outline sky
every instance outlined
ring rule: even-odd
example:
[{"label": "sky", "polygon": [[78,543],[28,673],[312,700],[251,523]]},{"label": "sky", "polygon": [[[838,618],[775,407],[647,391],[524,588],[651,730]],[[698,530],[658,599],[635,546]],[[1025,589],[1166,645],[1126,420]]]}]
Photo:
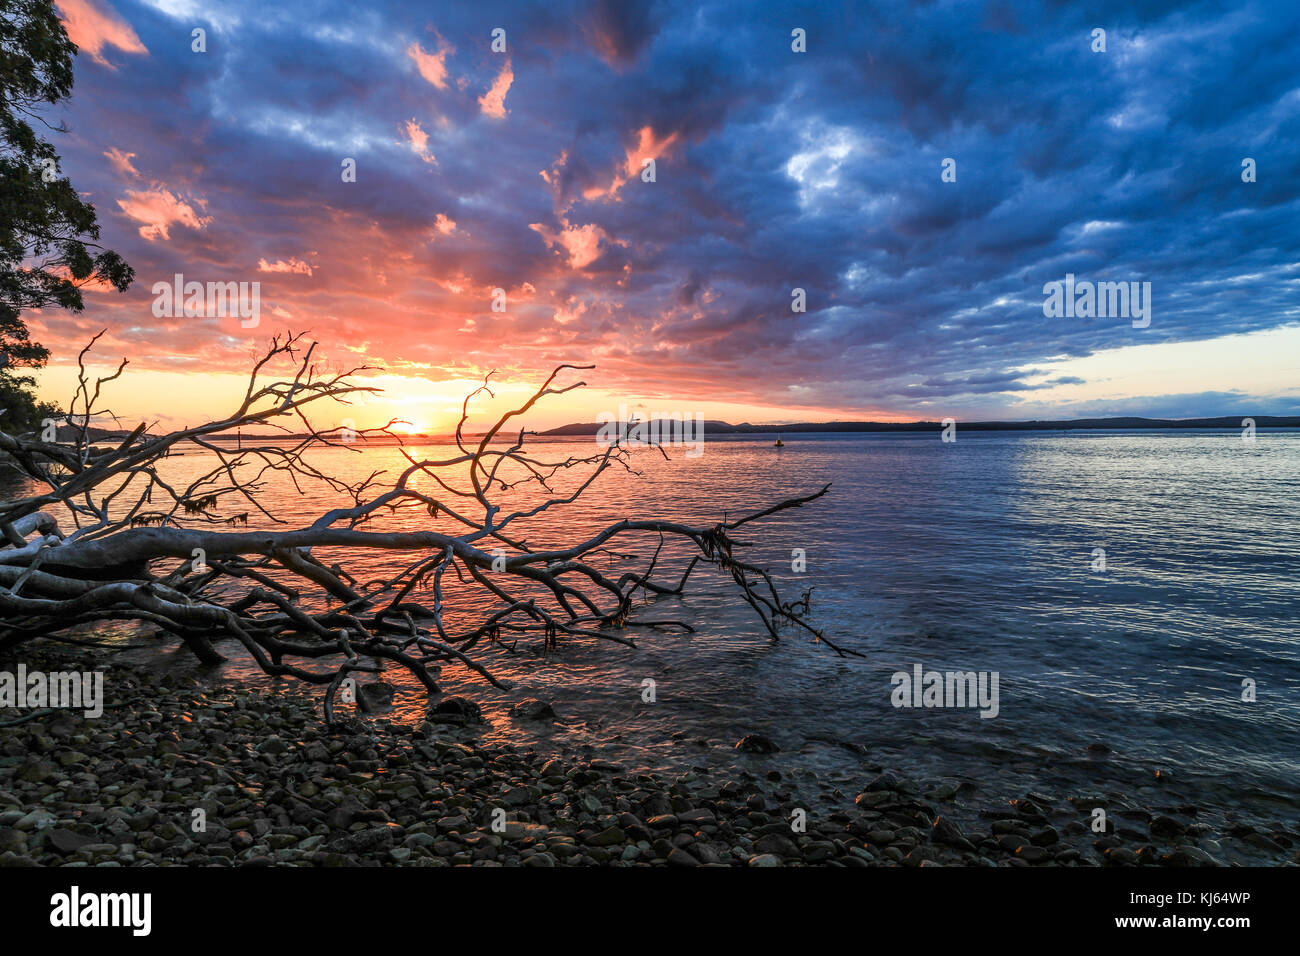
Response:
[{"label": "sky", "polygon": [[[244,370],[274,332],[304,331],[336,366],[372,366],[362,379],[385,392],[321,419],[367,427],[396,416],[420,432],[453,427],[464,395],[495,369],[496,399],[474,405],[484,415],[519,400],[558,363],[586,363],[588,388],[554,399],[527,420],[539,429],[627,409],[741,422],[1300,414],[1300,5],[1291,0],[1219,3],[1147,0],[821,3],[639,2],[288,4],[184,0],[58,0],[79,54],[59,167],[97,208],[104,241],[137,270],[130,291],[90,290],[85,312],[32,314],[32,328],[55,356],[40,382],[45,398],[71,397],[77,351],[100,328],[99,361],[131,363],[106,394],[115,414],[177,427],[229,412],[245,387]],[[155,284],[184,281],[260,283],[258,325],[247,329],[238,315],[157,316]],[[1149,319],[1044,315],[1045,287],[1066,278],[1149,287]]]}]

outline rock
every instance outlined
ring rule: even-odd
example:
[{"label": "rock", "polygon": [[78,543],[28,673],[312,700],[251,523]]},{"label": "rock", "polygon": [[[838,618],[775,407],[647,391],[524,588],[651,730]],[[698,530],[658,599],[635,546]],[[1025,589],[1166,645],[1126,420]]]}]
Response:
[{"label": "rock", "polygon": [[674,807],[666,793],[658,792],[649,795],[642,803],[641,807],[643,816],[648,818],[665,815],[672,814]]},{"label": "rock", "polygon": [[895,799],[894,793],[888,790],[879,790],[875,791],[865,791],[857,796],[854,803],[861,809],[866,809],[888,803]]},{"label": "rock", "polygon": [[331,845],[336,852],[343,854],[367,853],[379,849],[386,849],[392,846],[394,839],[392,828],[387,827],[377,827],[356,832],[337,840]]},{"label": "rock", "polygon": [[364,712],[373,712],[391,705],[396,692],[396,687],[388,682],[377,681],[358,685],[357,690],[357,703]]},{"label": "rock", "polygon": [[643,838],[649,835],[644,823],[632,813],[625,812],[619,815],[618,825],[630,834],[638,838]]},{"label": "rock", "polygon": [[56,765],[50,761],[38,758],[27,761],[17,772],[16,777],[19,781],[40,784],[57,773],[58,769]]},{"label": "rock", "polygon": [[829,841],[819,841],[810,841],[803,849],[803,856],[804,860],[811,863],[820,862],[833,857],[836,849],[835,844]]},{"label": "rock", "polygon": [[351,825],[360,813],[364,812],[365,808],[355,796],[347,794],[339,804],[325,814],[325,823],[333,829],[345,829]]},{"label": "rock", "polygon": [[271,736],[262,741],[256,748],[258,752],[273,756],[285,753],[288,749],[288,745],[283,739],[278,736]]},{"label": "rock", "polygon": [[554,721],[556,715],[551,705],[534,698],[527,698],[512,705],[509,712],[510,716],[519,719],[546,721]]},{"label": "rock", "polygon": [[697,843],[693,848],[694,854],[702,864],[706,865],[719,864],[723,862],[722,858],[716,849],[709,845],[704,843]]},{"label": "rock", "polygon": [[27,813],[13,825],[18,830],[35,830],[45,829],[57,823],[57,817],[52,813],[42,808],[37,808]]},{"label": "rock", "polygon": [[772,854],[759,854],[751,857],[748,861],[748,865],[752,867],[778,867],[783,865],[781,858]]},{"label": "rock", "polygon": [[884,791],[898,791],[900,788],[900,780],[895,775],[887,773],[882,773],[869,782],[865,788],[867,792]]},{"label": "rock", "polygon": [[1045,808],[1029,798],[1024,798],[1019,800],[1015,801],[1016,810],[1019,815],[1030,820],[1040,820],[1046,823],[1046,812]]},{"label": "rock", "polygon": [[1256,847],[1277,853],[1284,853],[1284,848],[1273,839],[1265,834],[1258,832],[1254,832],[1244,837],[1243,841]]},{"label": "rock", "polygon": [[974,852],[975,847],[965,836],[956,824],[944,817],[940,816],[935,819],[931,833],[932,840],[936,843],[943,844]]},{"label": "rock", "polygon": [[705,825],[716,825],[717,821],[715,814],[710,810],[706,808],[681,811],[677,815],[678,821],[682,824],[702,826]]},{"label": "rock", "polygon": [[534,799],[534,795],[531,789],[527,787],[515,787],[505,793],[501,798],[501,802],[505,805],[511,807],[519,807],[527,805]]},{"label": "rock", "polygon": [[75,853],[83,847],[94,842],[95,838],[91,836],[85,836],[64,828],[56,828],[50,831],[48,838],[55,850],[65,855]]},{"label": "rock", "polygon": [[700,866],[700,861],[682,848],[678,847],[673,849],[668,855],[667,860],[668,864],[672,866],[695,867]]},{"label": "rock", "polygon": [[1200,848],[1187,846],[1178,846],[1170,853],[1161,858],[1165,865],[1182,867],[1201,866],[1207,867],[1222,865],[1214,857]]},{"label": "rock", "polygon": [[600,847],[607,847],[623,843],[625,839],[625,832],[617,826],[612,826],[588,837],[586,843],[591,846]]},{"label": "rock", "polygon": [[10,827],[2,827],[0,831],[0,853],[13,853],[19,855],[25,854],[27,849],[27,842],[25,834]]},{"label": "rock", "polygon": [[1060,841],[1060,833],[1054,828],[1050,826],[1041,829],[1033,833],[1030,838],[1031,843],[1035,845],[1044,847],[1056,844]]},{"label": "rock", "polygon": [[754,842],[754,850],[760,855],[770,854],[788,858],[801,857],[799,849],[795,843],[789,838],[777,833],[769,833]]},{"label": "rock", "polygon": [[442,700],[430,708],[429,716],[431,721],[457,724],[484,723],[481,710],[476,703],[461,697],[449,697]]},{"label": "rock", "polygon": [[741,738],[736,744],[734,749],[747,753],[758,754],[768,754],[779,752],[780,748],[771,738],[761,734],[750,734]]},{"label": "rock", "polygon": [[1169,816],[1157,815],[1149,823],[1151,836],[1177,838],[1187,831],[1185,825]]},{"label": "rock", "polygon": [[996,837],[996,841],[1001,848],[1012,853],[1018,853],[1023,846],[1030,845],[1026,837],[1016,834],[1004,834]]}]

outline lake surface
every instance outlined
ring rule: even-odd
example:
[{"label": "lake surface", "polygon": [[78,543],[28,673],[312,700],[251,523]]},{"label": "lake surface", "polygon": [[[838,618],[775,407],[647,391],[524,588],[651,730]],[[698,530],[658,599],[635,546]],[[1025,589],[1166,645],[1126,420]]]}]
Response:
[{"label": "lake surface", "polygon": [[[828,496],[746,527],[747,560],[771,569],[788,599],[813,586],[811,620],[832,639],[866,656],[845,659],[793,632],[773,643],[725,574],[697,571],[682,598],[660,598],[639,614],[687,621],[696,633],[632,629],[638,648],[565,637],[558,650],[542,654],[540,637],[522,637],[513,654],[500,647],[479,648],[480,659],[517,688],[504,694],[448,666],[442,687],[481,702],[491,723],[483,738],[591,754],[658,769],[745,762],[731,747],[746,732],[769,734],[796,764],[852,778],[866,761],[933,778],[976,781],[984,792],[1026,787],[1076,793],[1151,784],[1160,770],[1220,807],[1259,803],[1291,818],[1300,774],[1300,432],[1262,432],[1250,443],[1237,432],[1128,432],[962,433],[950,444],[931,434],[789,435],[777,450],[771,437],[708,439],[700,457],[639,451],[633,459],[642,476],[608,472],[582,500],[527,526],[532,548],[571,543],[624,516],[665,517],[706,524],[832,483]],[[976,709],[904,709],[893,707],[891,675],[920,663],[925,669],[998,672],[997,718],[983,720]],[[350,480],[404,464],[395,447],[320,451],[316,466]],[[283,519],[302,525],[336,500],[319,488],[304,497],[285,484],[267,490]],[[543,730],[507,718],[508,704],[527,695],[552,702],[564,722]],[[393,715],[415,719],[424,703],[411,681],[389,672],[402,689]],[[191,453],[167,463],[176,480],[212,465],[207,453]],[[554,441],[535,446],[552,456],[591,454],[592,442]],[[369,553],[331,555],[380,570],[410,563]],[[223,679],[262,680],[249,661],[236,658],[220,669]],[[665,551],[665,580],[676,580],[688,551]],[[654,539],[622,540],[616,548],[649,556]],[[162,666],[192,669],[188,656],[169,652]],[[806,572],[791,569],[793,549],[806,552]],[[641,701],[645,679],[656,681],[656,702]],[[419,445],[412,454],[438,456],[451,449]],[[1256,701],[1242,701],[1243,680],[1254,681]],[[409,517],[399,527],[429,527],[429,518]],[[614,571],[642,566],[604,557]],[[469,618],[485,606],[460,598]],[[1105,571],[1096,570],[1095,549],[1105,549]]]}]

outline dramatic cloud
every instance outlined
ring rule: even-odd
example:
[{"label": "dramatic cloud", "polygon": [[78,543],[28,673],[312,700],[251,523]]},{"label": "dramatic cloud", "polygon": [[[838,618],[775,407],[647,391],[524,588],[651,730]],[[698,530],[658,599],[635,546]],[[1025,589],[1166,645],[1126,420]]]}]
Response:
[{"label": "dramatic cloud", "polygon": [[[41,338],[66,362],[91,328],[108,326],[135,369],[226,368],[245,362],[251,339],[284,326],[246,331],[150,318],[147,284],[178,272],[261,280],[266,327],[275,316],[398,377],[439,382],[475,379],[485,368],[522,379],[564,361],[595,361],[600,384],[681,402],[736,401],[785,417],[1042,417],[1066,410],[1167,408],[1198,415],[1256,406],[1261,414],[1300,409],[1300,390],[1287,349],[1300,340],[1300,6],[1284,1],[1102,0],[1085,10],[1061,2],[798,4],[709,0],[695,5],[580,0],[479,6],[389,2],[365,8],[319,0],[290,8],[240,0],[182,7],[173,0],[109,8],[84,0],[61,6],[90,56],[80,62],[60,165],[98,207],[105,242],[137,268],[137,286],[124,295],[96,295],[83,316],[42,316]],[[1151,283],[1150,319],[1044,316],[1044,287],[1070,277],[1089,282]],[[208,54],[189,51],[189,23],[212,24]],[[491,29],[507,29],[508,55],[492,52]],[[791,50],[793,28],[806,30],[807,53]],[[492,312],[493,289],[507,290],[507,311]],[[1094,27],[1106,27],[1106,51],[1093,52]]]}]

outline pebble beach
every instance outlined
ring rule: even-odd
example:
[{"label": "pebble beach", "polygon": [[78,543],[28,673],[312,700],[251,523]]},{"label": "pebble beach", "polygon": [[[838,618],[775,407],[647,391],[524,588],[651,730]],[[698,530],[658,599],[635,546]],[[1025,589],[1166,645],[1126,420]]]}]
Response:
[{"label": "pebble beach", "polygon": [[[903,768],[875,766],[866,754],[860,779],[824,779],[813,771],[765,769],[770,742],[757,734],[738,742],[749,768],[727,773],[701,768],[671,775],[610,762],[476,743],[476,706],[464,697],[437,698],[426,719],[410,724],[351,711],[328,728],[321,717],[320,689],[286,681],[267,689],[206,686],[194,677],[163,674],[81,653],[51,651],[24,655],[28,667],[102,669],[109,675],[104,714],[92,720],[75,711],[0,712],[0,866],[850,866],[1163,866],[1282,865],[1300,861],[1300,832],[1293,822],[1209,814],[1173,781],[1135,787],[1135,793],[981,793],[976,786],[910,779]],[[519,708],[520,720],[545,720],[550,707],[534,701]]]}]

